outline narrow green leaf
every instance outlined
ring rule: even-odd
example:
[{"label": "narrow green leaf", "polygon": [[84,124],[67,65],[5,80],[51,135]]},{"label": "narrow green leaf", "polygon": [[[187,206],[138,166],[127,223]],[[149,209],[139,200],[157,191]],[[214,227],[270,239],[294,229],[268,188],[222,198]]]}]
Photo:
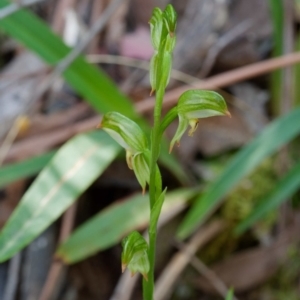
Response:
[{"label": "narrow green leaf", "polygon": [[34,239],[66,210],[77,198],[107,167],[115,158],[118,154],[121,148],[105,133],[101,131],[96,131],[86,134],[79,135],[71,140],[62,147],[48,165],[41,173],[25,194],[0,234],[0,262],[6,261]]},{"label": "narrow green leaf", "polygon": [[276,186],[267,196],[262,199],[249,216],[240,223],[235,230],[235,234],[241,234],[250,227],[257,221],[261,219],[266,214],[277,207],[283,202],[287,200],[300,186],[300,162],[294,167],[292,168],[285,177],[278,182]]},{"label": "narrow green leaf", "polygon": [[[282,0],[268,0],[273,29],[273,51],[272,56],[277,57],[283,54],[283,48],[284,42],[283,38],[284,30],[284,9]],[[271,79],[271,107],[274,115],[279,115],[280,111],[280,107],[282,92],[282,70],[277,70],[271,73]]]},{"label": "narrow green leaf", "polygon": [[[139,194],[127,200],[111,205],[102,211],[78,228],[58,249],[57,256],[61,258],[67,263],[75,263],[99,251],[104,250],[116,244],[125,236],[135,229],[145,228],[149,221],[149,204],[147,200],[148,196]],[[162,214],[177,206],[180,206],[196,194],[196,191],[192,189],[184,189],[180,190],[174,191],[167,195],[162,209]]]},{"label": "narrow green leaf", "polygon": [[158,198],[154,204],[154,205],[151,211],[150,224],[149,232],[155,232],[156,230],[157,224],[161,211],[161,209],[163,205],[167,188],[165,188],[165,189]]},{"label": "narrow green leaf", "polygon": [[228,294],[227,292],[226,299],[224,300],[233,300],[234,292],[233,294],[233,289],[231,289],[233,288],[229,289]]},{"label": "narrow green leaf", "polygon": [[[72,88],[84,97],[96,111],[104,113],[110,111],[116,111],[121,112],[129,117],[137,117],[133,107],[128,98],[121,94],[118,89],[110,79],[103,72],[87,62],[81,55],[67,68],[63,75]],[[29,11],[23,9],[1,20],[0,21],[0,26],[8,34],[19,41],[42,58],[47,63],[51,65],[55,65],[69,53],[71,49],[63,43],[59,36],[53,33],[46,23]],[[6,6],[11,2],[4,0],[0,0],[0,9]]]},{"label": "narrow green leaf", "polygon": [[276,151],[280,147],[288,142],[296,136],[300,131],[300,107],[279,118],[266,127],[253,141],[240,150],[218,179],[210,185],[204,194],[197,199],[184,220],[179,229],[178,235],[181,239],[185,238],[203,222],[205,217],[207,217],[216,207],[226,195],[239,181],[241,179],[252,171],[262,160]]},{"label": "narrow green leaf", "polygon": [[56,151],[51,151],[49,152],[44,154],[36,157],[31,158],[27,160],[20,162],[3,166],[0,170],[0,188],[1,188],[17,180],[32,176],[36,174],[51,160],[54,155]]}]

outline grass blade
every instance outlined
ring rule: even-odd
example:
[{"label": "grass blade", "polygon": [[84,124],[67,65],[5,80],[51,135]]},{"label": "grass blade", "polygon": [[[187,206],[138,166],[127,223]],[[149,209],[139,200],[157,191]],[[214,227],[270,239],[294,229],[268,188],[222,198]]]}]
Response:
[{"label": "grass blade", "polygon": [[279,118],[266,127],[252,142],[239,151],[218,179],[210,185],[204,194],[196,199],[195,203],[189,211],[179,229],[178,235],[181,239],[185,238],[203,222],[205,217],[207,217],[216,207],[226,195],[239,181],[242,178],[251,172],[262,160],[276,151],[280,147],[288,142],[296,136],[300,131],[300,108],[298,108],[284,116]]},{"label": "grass blade", "polygon": [[[61,258],[67,263],[75,263],[99,251],[104,250],[118,243],[121,239],[132,231],[138,228],[145,228],[149,220],[149,205],[146,200],[146,196],[140,194],[126,201],[119,202],[108,207],[79,227],[58,249],[57,256]],[[181,205],[196,194],[196,191],[191,189],[182,189],[167,194],[162,210],[162,214],[177,206]]]},{"label": "grass blade", "polygon": [[[79,56],[66,70],[63,74],[64,78],[72,88],[84,97],[96,111],[104,113],[110,111],[116,111],[121,112],[129,117],[137,117],[133,107],[128,98],[121,94],[118,89],[114,84],[103,72],[87,62],[82,56]],[[47,63],[51,65],[55,65],[69,53],[71,49],[63,43],[59,36],[53,33],[46,23],[30,12],[25,9],[21,10],[1,20],[0,21],[0,27],[8,34],[19,41],[42,58]],[[0,0],[0,8],[7,6],[10,2],[4,0]]]},{"label": "grass blade", "polygon": [[[269,6],[271,14],[272,23],[273,29],[273,51],[272,56],[275,57],[279,56],[283,54],[283,43],[284,21],[284,9],[283,5],[282,0],[269,0]],[[271,90],[272,98],[271,104],[272,110],[274,115],[278,115],[280,114],[282,90],[282,70],[275,70],[271,75]]]},{"label": "grass blade", "polygon": [[224,300],[233,300],[234,295],[232,287],[228,292],[226,296],[226,299]]},{"label": "grass blade", "polygon": [[54,155],[56,151],[51,151],[49,152],[44,154],[18,163],[8,165],[1,168],[0,169],[0,188],[4,187],[10,183],[23,178],[37,174],[42,168],[46,166],[47,163],[51,160]]},{"label": "grass blade", "polygon": [[254,224],[254,223],[260,219],[266,214],[273,209],[277,207],[289,197],[299,188],[300,184],[300,162],[293,168],[292,168],[284,178],[280,180],[274,189],[263,199],[259,203],[254,209],[250,215],[239,224],[235,230],[235,234],[241,234]]},{"label": "grass blade", "polygon": [[95,131],[87,134],[83,134],[76,137],[71,140],[62,147],[48,165],[41,173],[25,194],[0,234],[0,262],[7,260],[28,244],[35,238],[65,211],[77,198],[107,167],[115,158],[118,154],[121,148],[107,135],[101,131]]}]

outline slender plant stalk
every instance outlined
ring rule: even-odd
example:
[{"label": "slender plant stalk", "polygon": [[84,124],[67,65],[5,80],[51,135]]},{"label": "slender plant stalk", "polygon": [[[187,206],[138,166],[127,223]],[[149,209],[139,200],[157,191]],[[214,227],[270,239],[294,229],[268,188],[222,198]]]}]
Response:
[{"label": "slender plant stalk", "polygon": [[[162,104],[165,91],[162,87],[157,90],[154,112],[154,123],[152,131],[151,146],[150,174],[149,194],[150,200],[150,210],[152,213],[152,209],[157,199],[162,192],[161,188],[161,184],[157,184],[157,180],[156,175],[161,175],[157,173],[157,162],[159,154],[160,149],[161,137],[160,130],[161,116]],[[156,231],[157,224],[155,224],[155,230],[153,231],[149,230],[149,249],[148,254],[149,258],[150,268],[148,275],[148,281],[144,281],[144,300],[152,300],[154,291],[154,279],[155,257],[156,247],[157,229]]]}]

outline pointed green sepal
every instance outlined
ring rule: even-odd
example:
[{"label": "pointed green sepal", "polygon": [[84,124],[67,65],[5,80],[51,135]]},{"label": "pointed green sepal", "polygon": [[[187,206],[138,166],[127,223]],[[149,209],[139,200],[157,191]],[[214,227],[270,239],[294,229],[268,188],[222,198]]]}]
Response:
[{"label": "pointed green sepal", "polygon": [[167,188],[165,188],[165,189],[160,195],[156,201],[152,209],[151,210],[150,225],[149,230],[150,234],[152,232],[156,232],[157,223],[160,215],[161,209],[163,205]]},{"label": "pointed green sepal", "polygon": [[151,38],[151,40],[154,50],[158,51],[160,46],[161,41],[162,31],[164,24],[163,17],[163,13],[160,8],[156,7],[153,10],[151,18],[149,22],[150,26]]},{"label": "pointed green sepal", "polygon": [[212,91],[194,90],[190,90],[183,93],[180,97],[178,102],[177,109],[179,120],[179,124],[176,132],[171,142],[170,147],[170,153],[175,143],[179,143],[182,136],[190,124],[191,128],[188,135],[192,136],[196,129],[198,125],[198,119],[203,118],[209,117],[213,116],[224,115],[230,116],[226,103],[223,97],[217,93]]},{"label": "pointed green sepal", "polygon": [[148,144],[147,137],[141,129],[135,122],[121,114],[116,112],[109,112],[104,115],[101,123],[99,127],[103,129],[124,148],[130,152],[133,155],[138,152],[142,152],[148,149]]},{"label": "pointed green sepal", "polygon": [[165,9],[163,13],[164,22],[168,32],[171,36],[174,35],[176,27],[177,19],[177,14],[175,10],[171,4],[168,4]]},{"label": "pointed green sepal", "polygon": [[122,271],[123,273],[127,267],[130,271],[132,276],[136,274],[137,272],[141,273],[145,280],[148,280],[148,274],[150,267],[148,255],[148,245],[144,238],[137,231],[133,231],[135,232],[130,233],[127,237],[123,239],[122,244],[123,249],[122,254]]}]

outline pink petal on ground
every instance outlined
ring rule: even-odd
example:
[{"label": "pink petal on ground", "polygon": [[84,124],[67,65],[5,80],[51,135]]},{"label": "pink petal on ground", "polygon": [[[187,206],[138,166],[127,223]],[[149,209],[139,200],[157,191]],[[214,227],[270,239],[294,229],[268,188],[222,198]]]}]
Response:
[{"label": "pink petal on ground", "polygon": [[120,48],[121,55],[124,56],[146,60],[150,59],[153,53],[153,49],[150,38],[150,32],[147,28],[143,26],[139,26],[133,33],[125,34],[121,41]]}]

